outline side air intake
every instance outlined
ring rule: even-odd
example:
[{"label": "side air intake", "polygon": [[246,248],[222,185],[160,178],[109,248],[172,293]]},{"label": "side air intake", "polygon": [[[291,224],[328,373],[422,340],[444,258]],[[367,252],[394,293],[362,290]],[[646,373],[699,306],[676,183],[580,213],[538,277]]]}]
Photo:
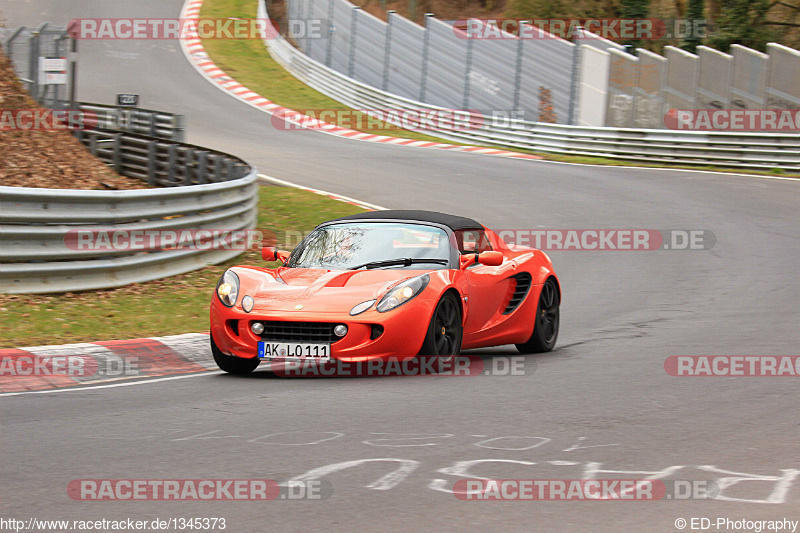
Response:
[{"label": "side air intake", "polygon": [[520,273],[511,277],[515,282],[515,288],[510,300],[505,309],[502,315],[507,315],[513,312],[520,305],[527,295],[531,286],[532,278],[529,273]]}]

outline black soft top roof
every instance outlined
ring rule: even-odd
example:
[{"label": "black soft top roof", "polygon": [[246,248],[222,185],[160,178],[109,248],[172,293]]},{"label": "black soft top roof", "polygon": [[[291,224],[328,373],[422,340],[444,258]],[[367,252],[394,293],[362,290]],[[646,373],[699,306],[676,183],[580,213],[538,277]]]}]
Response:
[{"label": "black soft top roof", "polygon": [[418,210],[381,210],[361,213],[347,216],[336,219],[333,221],[341,221],[369,219],[380,219],[389,220],[430,222],[446,226],[455,231],[459,230],[476,229],[474,230],[483,229],[483,226],[475,220],[465,217],[430,211]]}]

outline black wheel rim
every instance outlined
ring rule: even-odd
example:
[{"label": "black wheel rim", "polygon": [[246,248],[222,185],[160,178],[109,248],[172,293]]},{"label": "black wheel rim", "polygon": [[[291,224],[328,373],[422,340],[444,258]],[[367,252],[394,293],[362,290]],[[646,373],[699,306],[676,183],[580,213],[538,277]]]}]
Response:
[{"label": "black wheel rim", "polygon": [[437,306],[434,323],[434,344],[438,355],[454,355],[458,348],[458,343],[461,326],[457,306],[451,298],[446,298]]},{"label": "black wheel rim", "polygon": [[544,284],[540,297],[538,317],[537,317],[543,340],[548,344],[554,341],[558,331],[559,309],[558,295],[555,287],[550,281]]}]

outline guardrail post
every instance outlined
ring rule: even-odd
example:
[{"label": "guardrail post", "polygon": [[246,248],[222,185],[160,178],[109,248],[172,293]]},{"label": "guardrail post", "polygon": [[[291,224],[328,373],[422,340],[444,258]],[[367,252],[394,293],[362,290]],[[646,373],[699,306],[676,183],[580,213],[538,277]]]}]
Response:
[{"label": "guardrail post", "polygon": [[462,108],[466,110],[469,108],[470,74],[472,62],[474,39],[467,38],[467,47],[465,71],[463,104]]},{"label": "guardrail post", "polygon": [[389,78],[390,72],[391,44],[392,30],[393,22],[396,11],[390,9],[387,13],[387,23],[385,36],[384,59],[384,66],[382,84],[382,90],[388,91]]},{"label": "guardrail post", "polygon": [[214,154],[214,160],[212,180],[214,182],[218,182],[222,181],[222,165],[223,161],[222,157],[218,154]]},{"label": "guardrail post", "polygon": [[167,161],[166,165],[167,171],[167,181],[166,186],[171,186],[174,184],[176,155],[176,145],[169,144],[167,151]]},{"label": "guardrail post", "polygon": [[113,135],[112,156],[112,165],[114,169],[117,173],[122,174],[121,146],[122,140],[122,134],[118,133]]},{"label": "guardrail post", "polygon": [[173,117],[174,121],[172,140],[180,142],[185,142],[185,115],[176,115]]},{"label": "guardrail post", "polygon": [[348,77],[353,78],[355,65],[356,40],[357,30],[357,11],[362,8],[353,5],[351,17],[351,28],[348,73]]},{"label": "guardrail post", "polygon": [[89,150],[92,155],[96,157],[97,155],[97,135],[90,132],[89,137]]},{"label": "guardrail post", "polygon": [[148,185],[152,186],[156,186],[157,158],[157,141],[148,141],[147,164],[147,179]]},{"label": "guardrail post", "polygon": [[225,181],[228,181],[234,179],[233,174],[233,165],[234,161],[229,158],[226,158],[225,163]]},{"label": "guardrail post", "polygon": [[431,13],[425,13],[425,30],[423,42],[423,46],[421,70],[420,89],[420,95],[419,99],[421,102],[425,102],[426,83],[427,78],[429,42],[430,28],[429,21],[434,15]]},{"label": "guardrail post", "polygon": [[193,184],[193,180],[192,173],[197,174],[197,169],[195,165],[195,153],[194,149],[188,148],[184,150],[184,178],[183,182],[185,185],[189,185]]},{"label": "guardrail post", "polygon": [[207,183],[207,159],[208,153],[205,151],[197,151],[196,156],[197,165],[196,166],[197,183],[202,184]]}]

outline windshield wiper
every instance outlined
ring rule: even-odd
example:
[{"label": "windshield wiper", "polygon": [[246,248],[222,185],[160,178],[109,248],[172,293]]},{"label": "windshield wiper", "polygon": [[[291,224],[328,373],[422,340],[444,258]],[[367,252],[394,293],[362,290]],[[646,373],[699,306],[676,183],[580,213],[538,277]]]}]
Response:
[{"label": "windshield wiper", "polygon": [[413,264],[430,263],[448,265],[450,260],[434,258],[429,259],[407,258],[398,258],[396,259],[386,260],[369,262],[355,267],[350,268],[350,270],[357,270],[363,268],[371,269],[380,267],[398,265],[409,266]]}]

